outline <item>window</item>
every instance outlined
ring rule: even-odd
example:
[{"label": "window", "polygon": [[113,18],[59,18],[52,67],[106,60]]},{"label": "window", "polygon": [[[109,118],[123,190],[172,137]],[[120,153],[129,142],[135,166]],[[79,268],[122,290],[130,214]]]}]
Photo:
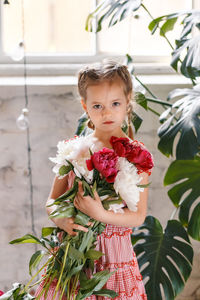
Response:
[{"label": "window", "polygon": [[[128,53],[132,55],[144,56],[152,56],[169,55],[169,47],[164,38],[158,36],[158,32],[156,32],[153,37],[148,29],[148,26],[151,20],[152,20],[147,13],[141,6],[138,10],[134,12],[134,17],[129,17],[124,20],[118,24],[107,30],[105,29],[99,33],[99,50],[102,52],[111,52],[125,54],[123,53]],[[143,0],[143,3],[150,12],[154,18],[170,13],[192,8],[192,1],[188,0],[169,0],[165,1],[155,0]],[[174,40],[174,37],[177,36],[177,31],[172,33],[174,34],[168,33],[169,39]]]},{"label": "window", "polygon": [[[93,38],[94,34],[86,32],[84,29],[87,16],[92,9],[93,0],[44,0],[40,1],[30,0],[24,0],[24,26],[26,47],[26,51],[33,54],[40,53],[68,53],[72,55],[80,53],[85,54],[90,54],[94,53]],[[4,5],[2,8],[2,37],[3,51],[6,53],[12,53],[13,50],[22,38],[22,0],[11,1],[9,5]]]},{"label": "window", "polygon": [[[85,23],[89,12],[93,10],[98,0],[44,0],[40,1],[30,0],[24,0],[25,21],[25,36],[26,52],[30,62],[34,63],[57,62],[77,62],[81,63],[96,56],[121,55],[128,53],[135,56],[136,60],[142,57],[142,61],[149,61],[153,58],[169,56],[170,51],[169,47],[164,39],[160,37],[151,36],[150,32],[147,27],[151,19],[142,7],[130,17],[109,29],[105,28],[97,34],[93,33],[89,33],[85,31]],[[0,41],[0,62],[15,63],[10,57],[11,53],[15,52],[16,47],[22,39],[22,13],[21,0],[10,0],[10,5],[4,5],[0,0],[1,8]],[[170,13],[199,6],[199,0],[168,0],[161,3],[160,0],[143,0],[144,5],[148,8],[153,17],[157,17],[163,14]],[[171,32],[169,38],[174,39]]]}]

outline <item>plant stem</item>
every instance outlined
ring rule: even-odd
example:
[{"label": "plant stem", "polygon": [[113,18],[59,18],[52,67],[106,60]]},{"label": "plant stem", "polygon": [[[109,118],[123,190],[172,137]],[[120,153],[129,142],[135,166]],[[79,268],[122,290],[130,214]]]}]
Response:
[{"label": "plant stem", "polygon": [[147,101],[152,102],[158,104],[166,105],[167,106],[172,107],[172,104],[168,102],[157,99],[147,98],[146,97]]},{"label": "plant stem", "polygon": [[135,78],[145,89],[153,98],[157,99],[157,98],[151,91],[150,89],[149,91],[149,89],[146,85],[141,82],[139,78],[135,75],[134,76]]},{"label": "plant stem", "polygon": [[[161,31],[163,35],[163,36],[167,41],[172,50],[174,50],[174,48],[169,40],[163,31],[162,28],[160,28],[159,24],[158,27]],[[154,18],[146,7],[142,4],[141,5],[151,18],[153,21],[154,19]]]},{"label": "plant stem", "polygon": [[148,109],[149,110],[158,116],[160,116],[160,114],[151,108],[149,106]]},{"label": "plant stem", "polygon": [[48,248],[46,248],[51,256],[53,256],[56,261],[61,265],[62,265],[62,262],[56,257],[56,253],[55,255],[52,249],[52,251]]},{"label": "plant stem", "polygon": [[80,271],[77,275],[76,273],[73,283],[72,288],[72,296],[75,297],[75,293],[77,288],[77,285],[79,277]]},{"label": "plant stem", "polygon": [[[65,288],[69,279],[70,278],[67,278],[64,283],[63,286],[63,288],[61,294],[59,298],[59,300],[62,300],[63,295],[65,290]],[[68,293],[68,290],[67,291]],[[68,298],[67,297],[67,299],[68,299]]]},{"label": "plant stem", "polygon": [[50,258],[38,271],[30,280],[27,284],[23,290],[23,292],[25,292],[30,284],[34,279],[36,276],[37,278],[37,276],[48,264],[51,260],[53,258]]},{"label": "plant stem", "polygon": [[70,279],[67,283],[68,287],[67,288],[67,299],[70,299]]},{"label": "plant stem", "polygon": [[62,276],[64,269],[66,261],[67,256],[70,243],[68,242],[66,246],[65,252],[63,260],[62,268],[60,274],[57,285],[56,286],[56,290],[55,288],[53,299],[51,300],[54,300],[59,289],[60,284],[62,277]]}]

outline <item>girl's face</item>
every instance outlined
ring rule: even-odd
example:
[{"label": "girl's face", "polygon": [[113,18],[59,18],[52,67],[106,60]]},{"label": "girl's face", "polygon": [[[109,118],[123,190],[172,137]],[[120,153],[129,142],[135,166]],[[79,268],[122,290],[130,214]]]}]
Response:
[{"label": "girl's face", "polygon": [[84,109],[88,114],[95,127],[95,131],[101,132],[102,133],[106,132],[111,134],[116,135],[121,133],[121,126],[125,118],[127,111],[127,107],[130,97],[126,97],[124,91],[123,84],[120,79],[111,83],[106,81],[96,85],[90,85],[87,89],[87,97],[86,101],[81,101]]}]

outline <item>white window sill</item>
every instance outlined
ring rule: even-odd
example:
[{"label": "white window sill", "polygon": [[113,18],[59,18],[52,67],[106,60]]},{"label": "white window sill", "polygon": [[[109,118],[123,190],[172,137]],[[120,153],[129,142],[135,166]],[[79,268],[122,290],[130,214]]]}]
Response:
[{"label": "white window sill", "polygon": [[[191,85],[191,81],[183,76],[181,75],[171,74],[165,75],[167,74],[149,74],[147,75],[138,75],[138,76],[142,83],[146,85],[157,86],[161,85],[164,86],[170,85],[174,86],[178,85],[180,86]],[[26,82],[28,86],[77,86],[77,77],[75,76],[29,76],[26,78]],[[0,79],[0,87],[20,86],[24,86],[25,82],[24,77],[22,76],[1,76]]]},{"label": "white window sill", "polygon": [[[27,64],[26,66],[27,74],[30,76],[63,76],[70,75],[75,76],[84,64],[79,63],[59,64],[46,64]],[[135,63],[134,65],[136,74],[175,74],[174,70],[168,64],[164,63],[149,63]],[[0,64],[0,76],[23,76],[24,72],[24,68],[23,64],[19,64]]]}]

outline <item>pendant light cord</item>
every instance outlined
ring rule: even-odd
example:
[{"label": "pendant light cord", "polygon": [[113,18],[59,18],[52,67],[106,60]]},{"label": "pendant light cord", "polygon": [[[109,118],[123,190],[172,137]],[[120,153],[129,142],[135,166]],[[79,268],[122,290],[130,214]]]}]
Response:
[{"label": "pendant light cord", "polygon": [[[33,195],[33,183],[32,179],[31,154],[30,135],[29,125],[26,130],[27,140],[27,147],[28,167],[29,186],[30,196],[30,208],[31,222],[31,226],[32,232],[35,236],[36,235],[35,228],[34,214]],[[22,13],[21,11],[22,17],[22,29],[23,45],[22,45],[24,53],[23,57],[24,73],[24,86],[25,104],[25,108],[28,108],[28,98],[27,79],[27,70],[26,66],[27,66],[26,54],[25,35],[25,25],[24,10],[25,12],[24,5],[24,0],[21,0],[21,5]]]}]

